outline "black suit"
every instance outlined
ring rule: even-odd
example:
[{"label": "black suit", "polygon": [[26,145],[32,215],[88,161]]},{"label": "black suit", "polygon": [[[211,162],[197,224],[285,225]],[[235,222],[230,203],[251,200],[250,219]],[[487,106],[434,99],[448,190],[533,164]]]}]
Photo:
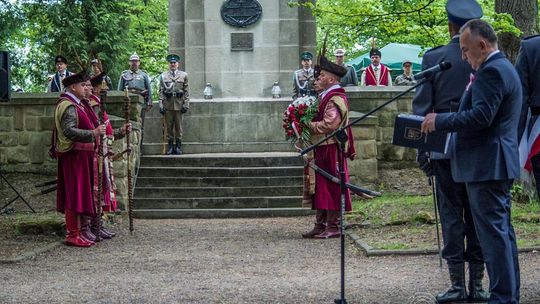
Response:
[{"label": "black suit", "polygon": [[[526,38],[522,41],[520,51],[516,63],[516,68],[521,80],[523,92],[523,100],[522,111],[520,121],[519,133],[520,139],[525,128],[531,126],[540,116],[540,77],[538,77],[538,71],[540,71],[540,36],[534,36]],[[540,155],[536,154],[531,160],[534,175],[536,182],[537,193],[540,197]],[[527,127],[526,125],[527,114],[530,107],[531,111],[531,121]]]},{"label": "black suit", "polygon": [[522,100],[522,90],[516,70],[501,52],[491,55],[479,68],[475,79],[463,94],[458,112],[438,114],[435,120],[435,130],[456,132],[452,142],[452,175],[456,181],[466,183],[472,214],[489,275],[491,296],[489,303],[519,303],[519,289],[520,285],[519,268],[515,235],[510,216],[511,202],[510,189],[515,178],[519,177],[519,169],[517,129],[519,122]]},{"label": "black suit", "polygon": [[[451,160],[444,156],[432,155],[431,162],[437,183],[437,193],[444,245],[442,256],[451,267],[466,262],[484,264],[483,257],[472,219],[465,184],[455,182],[451,174]],[[438,64],[443,61],[452,63],[452,68],[436,75],[422,86],[417,89],[413,102],[413,114],[424,116],[431,112],[448,112],[457,111],[460,99],[469,80],[469,75],[473,71],[469,64],[461,58],[461,52],[459,42],[459,37],[454,37],[449,44],[430,50],[424,55],[422,65],[423,70]]]}]

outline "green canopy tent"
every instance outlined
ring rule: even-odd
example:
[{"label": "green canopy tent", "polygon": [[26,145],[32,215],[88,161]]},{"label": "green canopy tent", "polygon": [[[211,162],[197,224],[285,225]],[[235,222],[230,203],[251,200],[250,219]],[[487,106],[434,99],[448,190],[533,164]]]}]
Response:
[{"label": "green canopy tent", "polygon": [[[421,68],[422,58],[418,56],[422,51],[421,46],[409,44],[391,43],[380,49],[382,55],[381,60],[382,63],[391,69],[391,73],[393,80],[397,76],[403,73],[402,63],[407,60],[412,62],[412,67],[413,73],[420,72]],[[360,78],[363,69],[372,63],[368,52],[358,57],[347,61],[347,64],[352,65],[355,69],[360,80]]]}]

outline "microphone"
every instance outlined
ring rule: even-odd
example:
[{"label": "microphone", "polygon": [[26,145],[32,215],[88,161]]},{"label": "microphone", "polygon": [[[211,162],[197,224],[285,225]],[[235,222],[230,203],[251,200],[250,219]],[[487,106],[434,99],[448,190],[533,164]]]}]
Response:
[{"label": "microphone", "polygon": [[413,75],[413,79],[415,80],[419,80],[425,78],[430,78],[435,74],[441,71],[443,71],[451,68],[452,64],[449,62],[445,62],[443,61],[438,64],[423,71]]}]

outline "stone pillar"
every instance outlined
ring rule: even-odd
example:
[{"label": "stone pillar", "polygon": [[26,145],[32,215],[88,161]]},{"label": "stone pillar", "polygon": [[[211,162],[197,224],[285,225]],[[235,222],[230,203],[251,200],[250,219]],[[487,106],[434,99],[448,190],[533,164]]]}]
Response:
[{"label": "stone pillar", "polygon": [[206,42],[205,19],[205,9],[208,5],[210,1],[192,0],[185,0],[185,50],[186,54],[185,59],[185,70],[188,74],[190,93],[193,96],[202,96],[202,92],[204,88],[205,80],[205,72],[206,60],[205,52]]},{"label": "stone pillar", "polygon": [[169,0],[169,22],[168,26],[169,34],[169,52],[177,54],[181,57],[180,68],[183,69],[185,68],[185,22],[185,9],[184,11],[185,4],[185,0]]}]

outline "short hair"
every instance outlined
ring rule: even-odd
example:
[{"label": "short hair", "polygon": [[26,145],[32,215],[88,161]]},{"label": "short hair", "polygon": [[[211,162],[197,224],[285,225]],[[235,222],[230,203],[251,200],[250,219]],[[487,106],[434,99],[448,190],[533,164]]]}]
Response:
[{"label": "short hair", "polygon": [[461,35],[467,28],[470,30],[471,34],[475,36],[479,36],[485,39],[492,45],[496,45],[498,40],[495,32],[492,26],[488,22],[478,19],[472,19],[465,23],[461,28],[459,32]]}]

